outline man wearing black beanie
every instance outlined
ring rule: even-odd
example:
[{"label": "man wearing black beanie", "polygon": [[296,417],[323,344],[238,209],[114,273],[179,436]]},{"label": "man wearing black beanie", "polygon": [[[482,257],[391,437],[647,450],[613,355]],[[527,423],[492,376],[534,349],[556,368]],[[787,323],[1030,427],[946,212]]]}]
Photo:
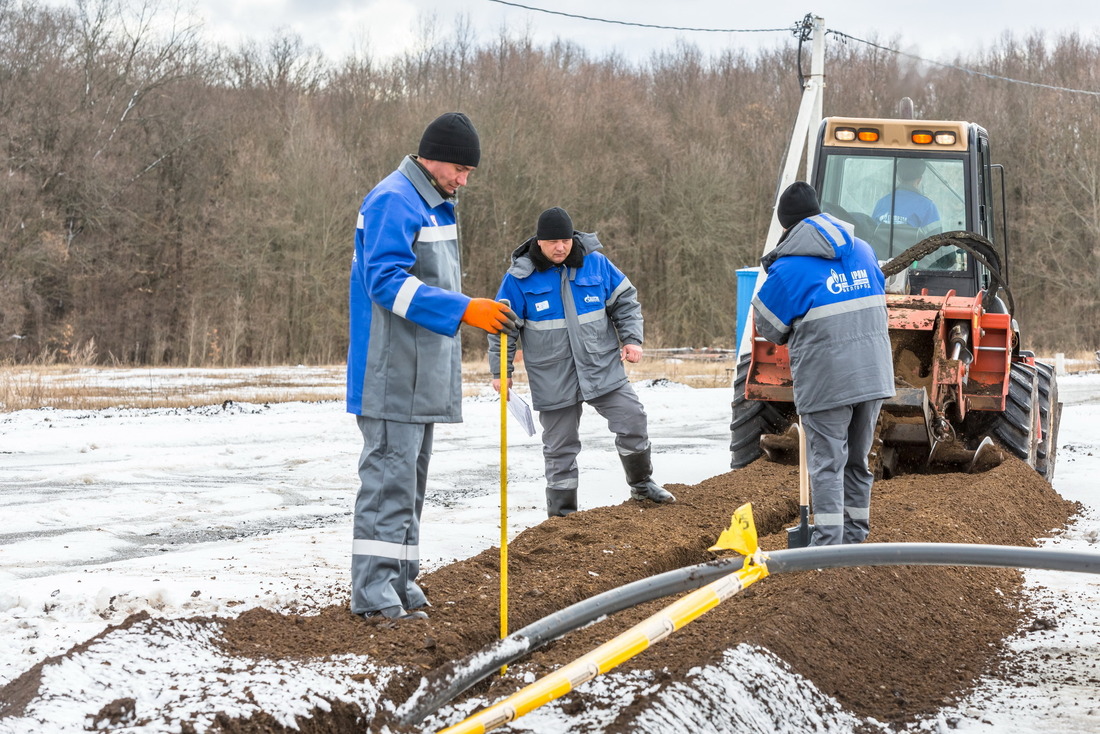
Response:
[{"label": "man wearing black beanie", "polygon": [[787,230],[808,217],[820,214],[821,211],[815,191],[808,183],[801,181],[795,181],[781,194],[777,208],[777,217],[782,227]]},{"label": "man wearing black beanie", "polygon": [[869,534],[869,510],[873,476],[867,461],[883,399],[895,395],[892,358],[885,298],[885,279],[870,245],[855,237],[846,223],[820,211],[816,193],[808,183],[794,182],[779,197],[776,214],[785,231],[777,246],[760,260],[766,276],[752,301],[755,333],[772,343],[788,345],[795,403],[805,432],[814,517],[813,546],[862,542]]},{"label": "man wearing black beanie", "polygon": [[398,619],[425,619],[428,600],[417,582],[419,531],[435,422],[461,422],[461,342],[455,338],[463,322],[492,334],[515,330],[515,314],[506,306],[486,298],[471,298],[461,292],[459,241],[454,196],[480,161],[480,140],[467,115],[453,111],[434,119],[422,133],[417,156],[409,156],[366,196],[359,210],[350,280],[349,351],[347,365],[347,411],[355,415],[364,440],[359,462],[360,489],[356,498],[353,541],[351,610],[358,615]]},{"label": "man wearing black beanie", "polygon": [[[516,248],[496,298],[510,302],[518,317],[520,340],[508,340],[507,383],[510,388],[517,341],[522,343],[532,400],[542,426],[548,516],[563,516],[578,510],[579,475],[576,458],[581,448],[579,428],[584,402],[592,406],[609,422],[633,499],[667,503],[675,501],[674,496],[652,480],[653,469],[646,414],[626,375],[623,362],[637,363],[642,357],[643,320],[635,286],[599,250],[603,247],[594,233],[577,232],[567,211],[555,206],[539,215],[535,235]],[[494,389],[501,392],[500,337],[489,335],[489,361]]]}]

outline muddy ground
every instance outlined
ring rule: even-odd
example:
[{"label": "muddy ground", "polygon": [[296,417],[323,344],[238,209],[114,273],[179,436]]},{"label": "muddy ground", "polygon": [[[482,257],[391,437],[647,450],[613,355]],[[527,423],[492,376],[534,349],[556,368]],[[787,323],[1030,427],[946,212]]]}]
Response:
[{"label": "muddy ground", "polygon": [[[1021,574],[1015,570],[921,567],[823,570],[768,577],[621,667],[667,671],[666,683],[718,657],[726,649],[744,641],[767,647],[851,711],[887,722],[909,721],[951,702],[971,686],[979,674],[996,669],[1003,640],[1027,624],[1029,612],[1020,605]],[[797,469],[759,461],[741,470],[714,477],[695,486],[669,485],[680,501],[668,507],[630,502],[551,519],[518,535],[509,545],[510,627],[513,631],[594,594],[643,577],[715,558],[709,550],[737,506],[751,501],[763,549],[786,548],[786,528],[797,520]],[[358,653],[409,668],[404,688],[391,691],[400,702],[414,690],[422,674],[491,643],[498,634],[498,548],[423,576],[423,585],[434,605],[429,622],[370,624],[335,606],[310,616],[287,616],[256,609],[224,624],[227,642],[239,655],[297,657]],[[942,542],[1028,545],[1062,527],[1077,509],[1022,463],[1012,460],[987,473],[910,476],[876,483],[872,505],[872,542]],[[546,646],[530,658],[544,673],[560,667],[658,610],[668,599],[618,614]],[[513,692],[516,685],[493,676],[476,690],[496,698]],[[260,722],[253,722],[225,731],[265,731]],[[570,694],[583,703],[583,690]]]},{"label": "muddy ground", "polygon": [[[768,577],[618,668],[657,670],[662,685],[683,678],[688,670],[718,659],[724,650],[744,642],[766,647],[853,713],[899,724],[915,720],[959,699],[983,673],[996,675],[1003,667],[1003,641],[1043,622],[1042,613],[1021,603],[1021,573],[1015,570],[924,567],[886,567],[826,570]],[[786,548],[786,528],[797,522],[797,468],[760,462],[691,486],[668,484],[680,501],[668,506],[631,502],[548,520],[519,534],[509,543],[510,627],[514,631],[594,594],[653,574],[714,559],[709,550],[739,504],[751,501],[763,549]],[[347,653],[365,655],[406,670],[386,692],[395,703],[402,703],[430,671],[490,644],[498,636],[498,548],[421,577],[433,606],[429,621],[374,623],[351,615],[344,604],[285,615],[256,608],[234,619],[207,620],[221,628],[228,651],[245,658],[305,659]],[[877,482],[872,502],[872,542],[954,542],[1028,546],[1063,527],[1077,509],[1022,463],[1012,459],[984,474],[914,475]],[[543,647],[524,662],[541,676],[587,652],[669,603],[667,598],[613,616]],[[340,703],[300,725],[300,732],[363,732],[365,726],[402,731],[395,722],[379,718],[370,722],[352,705]],[[290,731],[267,716],[244,721],[221,718],[214,729],[228,734]],[[496,699],[517,690],[515,679],[492,676],[472,691]],[[35,689],[33,671],[0,690],[0,698],[25,697]],[[584,687],[565,698],[584,706]],[[618,717],[629,732],[629,711]]]}]

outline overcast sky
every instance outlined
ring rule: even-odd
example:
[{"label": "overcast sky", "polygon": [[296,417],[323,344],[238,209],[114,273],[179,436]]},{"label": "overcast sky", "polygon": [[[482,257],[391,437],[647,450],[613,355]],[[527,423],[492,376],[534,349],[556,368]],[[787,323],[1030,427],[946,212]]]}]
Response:
[{"label": "overcast sky", "polygon": [[[434,17],[441,31],[447,33],[460,18],[467,18],[479,42],[497,37],[503,28],[516,35],[527,30],[540,45],[556,38],[569,38],[597,57],[615,51],[632,61],[644,61],[655,51],[672,48],[680,39],[692,43],[708,54],[732,47],[771,47],[793,42],[790,32],[758,33],[685,32],[603,23],[531,11],[486,0],[190,0],[203,23],[204,37],[234,46],[248,38],[263,40],[280,28],[295,32],[334,59],[365,43],[375,57],[387,57],[414,44],[425,19]],[[981,0],[953,3],[852,0],[813,3],[804,1],[739,2],[731,0],[678,0],[674,2],[627,0],[518,0],[519,4],[574,14],[653,25],[729,29],[789,28],[809,12],[824,18],[826,27],[926,57],[946,61],[977,44],[988,48],[1006,32],[1020,37],[1039,30],[1052,37],[1076,30],[1092,41],[1100,37],[1100,4],[1094,0]]]}]

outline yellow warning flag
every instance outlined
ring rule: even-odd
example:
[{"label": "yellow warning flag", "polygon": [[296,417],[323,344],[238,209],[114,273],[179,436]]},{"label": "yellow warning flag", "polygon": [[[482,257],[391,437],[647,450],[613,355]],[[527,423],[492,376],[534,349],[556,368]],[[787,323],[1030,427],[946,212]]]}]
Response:
[{"label": "yellow warning flag", "polygon": [[730,527],[722,532],[715,545],[708,549],[712,551],[721,550],[732,550],[743,556],[751,556],[755,554],[758,548],[758,538],[752,513],[751,503],[747,503],[736,509],[732,516]]}]

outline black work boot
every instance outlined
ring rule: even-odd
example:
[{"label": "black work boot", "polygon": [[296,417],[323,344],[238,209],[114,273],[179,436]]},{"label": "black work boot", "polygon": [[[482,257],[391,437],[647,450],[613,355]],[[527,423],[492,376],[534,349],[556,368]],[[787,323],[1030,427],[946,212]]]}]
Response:
[{"label": "black work boot", "polygon": [[547,511],[548,517],[563,516],[573,513],[577,511],[577,489],[557,489],[546,487]]},{"label": "black work boot", "polygon": [[620,455],[630,489],[632,499],[641,500],[648,499],[658,503],[668,503],[675,502],[675,497],[669,492],[654,482],[651,478],[653,469],[650,448],[634,454]]}]

